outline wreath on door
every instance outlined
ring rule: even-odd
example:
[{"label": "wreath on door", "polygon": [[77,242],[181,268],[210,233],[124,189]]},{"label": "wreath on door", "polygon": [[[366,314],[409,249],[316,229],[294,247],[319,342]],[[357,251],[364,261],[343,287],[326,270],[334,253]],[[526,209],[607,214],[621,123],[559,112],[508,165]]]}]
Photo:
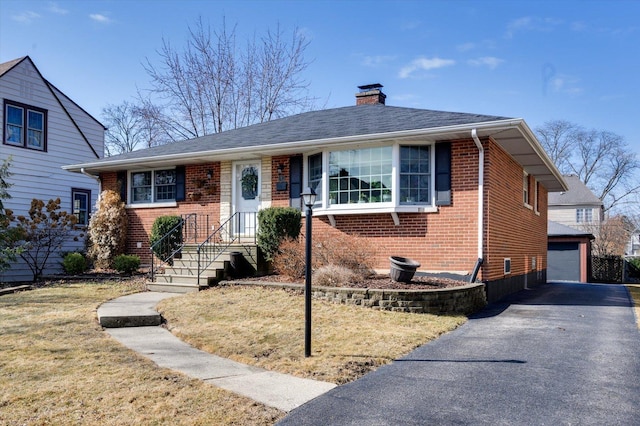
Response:
[{"label": "wreath on door", "polygon": [[242,172],[241,182],[242,196],[245,200],[251,200],[256,198],[258,190],[258,176],[256,168],[252,166],[245,168]]}]

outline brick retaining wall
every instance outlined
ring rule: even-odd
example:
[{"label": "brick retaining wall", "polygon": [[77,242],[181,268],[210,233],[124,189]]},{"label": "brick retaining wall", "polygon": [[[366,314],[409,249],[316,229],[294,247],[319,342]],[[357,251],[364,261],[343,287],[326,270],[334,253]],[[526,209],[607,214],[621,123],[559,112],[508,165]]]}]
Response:
[{"label": "brick retaining wall", "polygon": [[[327,287],[314,286],[312,290],[312,298],[343,304],[355,305],[388,311],[418,313],[443,314],[455,313],[460,314],[470,314],[478,311],[487,305],[484,283],[475,283],[457,287],[431,290],[424,289],[410,290],[349,288]],[[257,285],[268,287],[298,290],[304,292],[304,284],[272,283],[249,281],[234,281],[225,283],[240,285]]]}]

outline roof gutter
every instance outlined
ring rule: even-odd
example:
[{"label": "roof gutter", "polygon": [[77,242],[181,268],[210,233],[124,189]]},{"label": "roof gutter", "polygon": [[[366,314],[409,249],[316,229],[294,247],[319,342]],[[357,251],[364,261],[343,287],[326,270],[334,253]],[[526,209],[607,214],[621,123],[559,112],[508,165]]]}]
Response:
[{"label": "roof gutter", "polygon": [[478,216],[477,220],[478,224],[477,247],[477,258],[478,258],[476,266],[473,276],[471,278],[471,282],[475,282],[479,270],[479,266],[483,263],[484,223],[484,149],[480,140],[477,134],[477,129],[473,128],[471,131],[471,136],[475,143],[479,151],[478,164]]}]

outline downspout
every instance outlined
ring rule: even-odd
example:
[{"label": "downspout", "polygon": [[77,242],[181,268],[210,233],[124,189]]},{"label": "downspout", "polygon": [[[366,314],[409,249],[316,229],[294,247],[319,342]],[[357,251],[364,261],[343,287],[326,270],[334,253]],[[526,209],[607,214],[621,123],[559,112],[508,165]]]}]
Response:
[{"label": "downspout", "polygon": [[85,171],[85,168],[81,168],[80,171],[82,174],[88,177],[95,179],[98,183],[98,200],[99,200],[101,195],[102,189],[101,184],[101,180],[99,176],[93,175]]},{"label": "downspout", "polygon": [[479,162],[478,166],[479,170],[478,175],[478,216],[477,257],[477,261],[472,275],[470,281],[475,283],[480,267],[483,262],[483,247],[484,225],[484,149],[477,135],[477,129],[473,128],[471,131],[471,135],[479,151]]}]

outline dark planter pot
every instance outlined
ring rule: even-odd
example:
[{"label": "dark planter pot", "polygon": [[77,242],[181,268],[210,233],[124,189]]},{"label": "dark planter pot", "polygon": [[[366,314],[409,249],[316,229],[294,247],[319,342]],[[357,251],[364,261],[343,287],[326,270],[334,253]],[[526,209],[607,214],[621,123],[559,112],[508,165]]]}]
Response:
[{"label": "dark planter pot", "polygon": [[420,263],[408,258],[397,256],[389,256],[390,264],[390,277],[393,281],[400,282],[405,282],[407,283],[411,281],[415,273],[417,268],[421,266]]}]

